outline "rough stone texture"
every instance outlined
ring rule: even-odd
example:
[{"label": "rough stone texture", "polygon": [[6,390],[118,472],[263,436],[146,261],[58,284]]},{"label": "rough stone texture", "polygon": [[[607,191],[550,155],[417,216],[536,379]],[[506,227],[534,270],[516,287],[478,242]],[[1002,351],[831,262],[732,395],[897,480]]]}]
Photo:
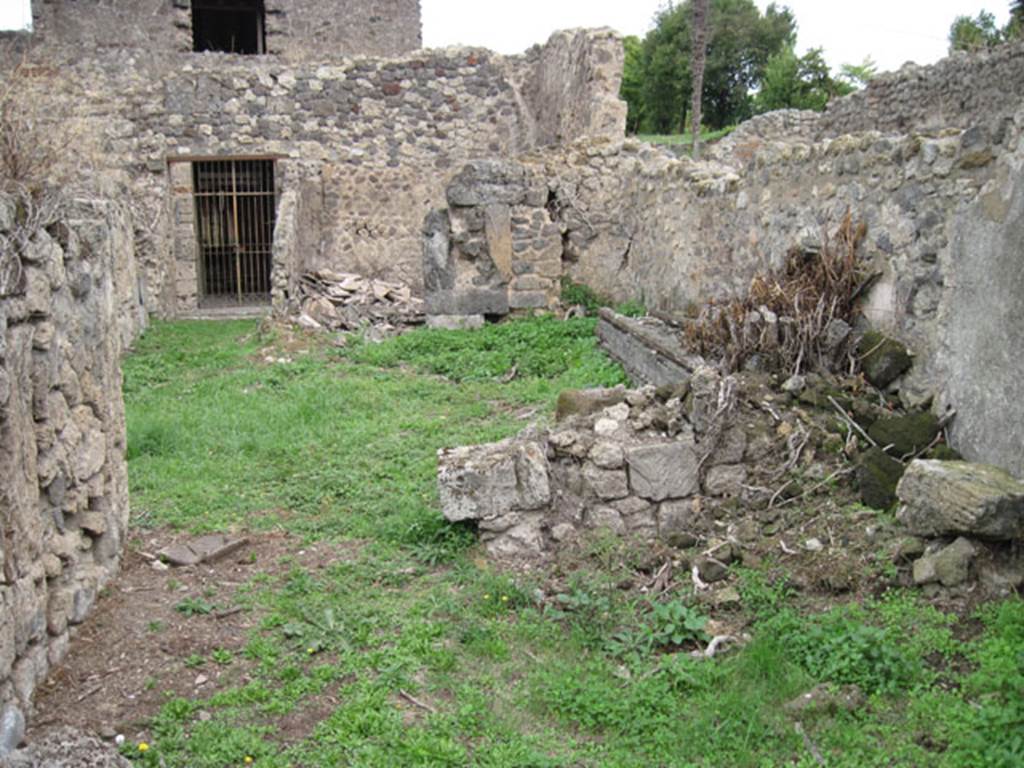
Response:
[{"label": "rough stone texture", "polygon": [[[653,386],[635,390],[596,390],[590,401],[574,395],[588,404],[567,413],[547,432],[526,431],[519,437],[487,445],[439,451],[438,481],[443,513],[449,521],[477,520],[483,543],[493,557],[520,561],[546,557],[586,532],[601,529],[649,541],[660,537],[675,546],[689,546],[714,531],[710,510],[741,492],[748,473],[756,472],[757,459],[743,450],[749,442],[732,434],[738,429],[765,430],[767,426],[750,413],[732,425],[730,416],[722,416],[718,427],[697,440],[687,422],[686,407],[678,398],[660,401]],[[735,389],[735,381],[717,378],[714,399]],[[670,436],[660,428],[667,410],[677,425]],[[716,464],[710,459],[724,449],[733,464]]]},{"label": "rough stone texture", "polygon": [[916,584],[921,585],[938,582],[947,587],[958,586],[969,579],[970,566],[977,553],[975,546],[967,539],[960,537],[951,544],[932,554],[927,554],[913,564],[913,577]]},{"label": "rough stone texture", "polygon": [[[291,60],[317,60],[339,55],[394,56],[421,48],[422,40],[419,0],[347,0],[342,8],[323,0],[264,0],[267,54]],[[90,50],[101,48],[133,48],[156,52],[192,52],[191,0],[119,0],[115,4],[98,0],[32,0],[35,44],[47,49],[67,46]]]},{"label": "rough stone texture", "polygon": [[866,452],[860,459],[857,465],[856,475],[862,502],[867,506],[877,509],[888,509],[895,503],[897,486],[905,470],[904,465],[897,459],[890,456],[879,446]]},{"label": "rough stone texture", "polygon": [[66,651],[69,627],[82,622],[103,585],[118,567],[128,516],[124,410],[121,395],[120,355],[141,325],[130,216],[123,205],[92,199],[73,202],[37,227],[10,220],[0,232],[0,253],[19,262],[24,278],[0,290],[0,383],[0,476],[0,631],[0,702],[28,714],[34,688]]},{"label": "rough stone texture", "polygon": [[[637,141],[594,140],[529,152],[519,160],[546,178],[551,194],[543,209],[561,230],[563,273],[618,301],[641,300],[650,308],[680,315],[708,299],[743,294],[755,274],[780,269],[793,246],[815,253],[848,213],[868,228],[860,256],[880,276],[861,304],[868,322],[914,351],[914,366],[900,383],[907,405],[922,404],[934,393],[936,411],[957,410],[950,429],[954,446],[970,459],[995,464],[1024,475],[1024,459],[1015,432],[1002,425],[1024,422],[1024,401],[1014,396],[1024,375],[1024,360],[1006,340],[1024,336],[1024,317],[1016,309],[1024,288],[1024,273],[1019,268],[1019,244],[1024,237],[1024,115],[1017,90],[1024,79],[1024,45],[1014,44],[988,56],[956,57],[933,68],[906,70],[911,82],[893,87],[870,108],[881,114],[910,114],[896,126],[888,119],[876,121],[886,132],[825,116],[817,125],[804,113],[764,118],[698,163]],[[992,111],[958,111],[959,97],[994,107]],[[954,77],[959,71],[970,84],[969,90]],[[849,127],[863,132],[836,135]]]},{"label": "rough stone texture", "polygon": [[1024,484],[998,468],[956,461],[914,460],[907,469],[897,488],[897,493],[902,505],[897,518],[912,534],[926,537],[963,535],[1002,540],[1014,540],[1024,534]]},{"label": "rough stone texture", "polygon": [[114,746],[72,728],[64,727],[48,731],[21,750],[0,758],[0,768],[130,768],[132,763],[120,755]]},{"label": "rough stone texture", "polygon": [[[288,57],[185,53],[156,44],[142,51],[123,39],[98,47],[79,45],[31,49],[22,72],[30,96],[48,117],[71,130],[77,150],[75,160],[130,181],[148,310],[165,316],[195,311],[199,300],[191,169],[192,158],[262,157],[276,160],[275,187],[282,196],[294,191],[301,197],[298,212],[307,233],[303,260],[307,269],[351,272],[405,282],[420,292],[425,281],[420,246],[426,213],[443,205],[447,177],[472,159],[509,156],[537,145],[537,110],[551,110],[557,97],[540,89],[528,100],[522,91],[542,62],[611,59],[621,55],[621,41],[606,31],[575,31],[555,34],[549,43],[524,56],[502,56],[477,48],[406,52],[395,58],[353,58],[338,46],[291,62]],[[559,122],[560,135],[572,140],[599,128],[620,136],[623,126],[587,118],[584,105],[603,110],[618,99],[615,78],[574,76],[579,104]],[[68,12],[102,30],[105,16],[118,13],[110,3],[65,3]],[[536,303],[536,294],[561,276],[556,248],[533,274],[545,281],[519,302]],[[274,272],[274,299],[287,294],[288,251]],[[0,40],[0,67],[20,61],[13,42]],[[491,211],[496,246],[504,234],[505,211]],[[298,7],[289,13],[291,35],[304,34]],[[357,9],[395,6],[416,5],[408,0],[356,4]],[[516,227],[533,242],[548,223]],[[497,251],[503,259],[518,245],[504,240]],[[579,73],[606,66],[579,61]],[[67,33],[90,36],[84,27]],[[291,209],[282,226],[291,227]]]}]

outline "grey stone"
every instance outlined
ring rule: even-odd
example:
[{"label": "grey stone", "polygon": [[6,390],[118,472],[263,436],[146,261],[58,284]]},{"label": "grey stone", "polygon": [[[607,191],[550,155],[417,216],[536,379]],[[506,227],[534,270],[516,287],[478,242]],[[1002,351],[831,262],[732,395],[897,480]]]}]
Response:
[{"label": "grey stone", "polygon": [[621,469],[613,470],[603,469],[590,465],[586,465],[583,470],[583,476],[589,489],[600,499],[607,500],[612,500],[624,498],[629,494],[629,488],[626,471]]},{"label": "grey stone", "polygon": [[6,705],[0,715],[0,759],[4,758],[16,749],[21,743],[24,737],[26,725],[24,716],[20,709],[13,705]]},{"label": "grey stone", "polygon": [[624,402],[626,395],[626,389],[621,387],[606,389],[566,390],[559,394],[556,409],[556,420],[561,421],[571,416],[586,416],[598,413],[608,407]]},{"label": "grey stone", "polygon": [[423,273],[424,287],[427,294],[438,291],[450,291],[455,288],[456,272],[450,249],[450,230],[447,212],[434,210],[426,217],[423,230]]},{"label": "grey stone", "polygon": [[443,330],[477,330],[481,328],[485,325],[485,319],[483,315],[427,315],[426,323],[429,328]]},{"label": "grey stone", "polygon": [[620,535],[626,533],[626,526],[620,513],[614,508],[607,506],[597,506],[587,510],[585,514],[585,522],[588,528],[595,529],[606,529]]},{"label": "grey stone", "polygon": [[548,295],[545,291],[510,291],[508,297],[508,305],[510,309],[542,309],[547,307],[549,302]]},{"label": "grey stone", "polygon": [[509,302],[507,292],[503,290],[476,288],[465,288],[454,290],[441,290],[427,294],[425,301],[426,311],[429,315],[506,315],[509,310]]},{"label": "grey stone", "polygon": [[694,447],[678,442],[669,442],[632,447],[626,450],[626,460],[628,465],[630,486],[637,495],[655,501],[673,498],[684,498],[699,492],[699,461]]},{"label": "grey stone", "polygon": [[597,440],[590,451],[589,458],[597,467],[604,469],[619,469],[623,467],[625,462],[625,456],[622,446],[618,443],[607,440]]},{"label": "grey stone", "polygon": [[865,377],[876,387],[885,388],[912,367],[913,361],[904,345],[875,331],[871,331],[863,336],[858,348]]},{"label": "grey stone", "polygon": [[132,763],[120,755],[114,745],[105,743],[100,739],[69,727],[61,727],[47,731],[24,748],[6,756],[1,764],[3,768],[131,768]]},{"label": "grey stone", "polygon": [[965,535],[1000,540],[1013,540],[1024,534],[1024,484],[997,467],[954,461],[914,460],[908,468],[897,488],[897,493],[903,505],[897,515],[898,519],[912,534],[927,537]]},{"label": "grey stone", "polygon": [[742,491],[742,487],[747,478],[747,469],[745,465],[738,464],[734,465],[720,465],[712,467],[708,470],[705,480],[705,490],[709,495],[718,496],[738,496]]},{"label": "grey stone", "polygon": [[936,553],[924,556],[915,562],[913,568],[913,577],[916,584],[920,585],[937,582],[949,588],[964,583],[969,577],[970,566],[977,553],[973,544],[961,536],[951,544]]},{"label": "grey stone", "polygon": [[674,546],[685,548],[696,542],[702,525],[702,519],[700,513],[696,510],[692,500],[664,501],[658,506],[658,528],[660,537]]},{"label": "grey stone", "polygon": [[724,580],[729,576],[728,567],[720,561],[714,558],[706,556],[699,556],[694,562],[695,567],[697,568],[699,577],[706,583],[713,583]]},{"label": "grey stone", "polygon": [[450,521],[493,519],[513,511],[538,509],[550,502],[551,496],[548,465],[544,452],[536,442],[507,441],[480,446],[463,447],[439,451],[438,481],[443,514]]}]

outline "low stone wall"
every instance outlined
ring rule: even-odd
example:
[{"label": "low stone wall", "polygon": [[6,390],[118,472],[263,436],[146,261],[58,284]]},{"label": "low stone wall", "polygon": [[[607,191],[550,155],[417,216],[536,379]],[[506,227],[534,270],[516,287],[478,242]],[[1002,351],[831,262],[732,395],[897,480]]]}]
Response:
[{"label": "low stone wall", "polygon": [[500,443],[439,451],[439,485],[442,508],[448,521],[476,520],[488,553],[500,559],[544,558],[588,531],[601,529],[650,540],[659,538],[679,546],[691,546],[699,536],[713,532],[718,508],[741,499],[747,504],[765,503],[771,494],[758,479],[769,469],[762,460],[781,444],[784,455],[785,437],[777,435],[768,417],[737,408],[738,381],[722,377],[709,367],[700,367],[677,388],[616,389],[565,393],[559,403],[561,421],[548,432],[530,432]]},{"label": "low stone wall", "polygon": [[0,291],[0,477],[0,633],[0,743],[15,743],[36,686],[67,652],[72,628],[84,620],[102,587],[118,568],[129,514],[120,359],[125,344],[135,337],[143,320],[136,281],[131,218],[124,205],[93,200],[78,201],[52,215],[41,214],[34,225],[25,220],[34,209],[0,195],[0,253],[4,254]]}]

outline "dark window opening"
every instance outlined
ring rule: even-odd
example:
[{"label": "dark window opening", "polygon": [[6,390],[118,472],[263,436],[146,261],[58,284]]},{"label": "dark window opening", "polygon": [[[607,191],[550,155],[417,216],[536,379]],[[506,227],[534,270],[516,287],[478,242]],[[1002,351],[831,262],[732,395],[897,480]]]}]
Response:
[{"label": "dark window opening", "polygon": [[196,232],[198,244],[200,307],[266,304],[270,299],[272,265],[272,248],[275,217],[274,164],[272,160],[224,160],[193,163],[193,191],[196,209]]},{"label": "dark window opening", "polygon": [[194,48],[195,52],[216,51],[243,54],[260,54],[265,52],[264,6],[262,0],[192,0],[192,19]]}]

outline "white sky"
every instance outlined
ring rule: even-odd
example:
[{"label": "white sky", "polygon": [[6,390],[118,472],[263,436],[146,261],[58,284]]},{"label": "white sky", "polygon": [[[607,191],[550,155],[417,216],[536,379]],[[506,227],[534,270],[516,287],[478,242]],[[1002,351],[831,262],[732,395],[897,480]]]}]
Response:
[{"label": "white sky", "polygon": [[[822,46],[831,65],[858,63],[869,54],[883,71],[896,69],[906,61],[928,64],[946,55],[948,29],[956,15],[975,15],[982,7],[993,12],[1001,26],[1008,20],[1008,0],[780,0],[779,4],[792,8],[798,23],[798,49]],[[515,0],[506,4],[487,0],[421,0],[424,26],[424,42],[427,48],[458,44],[478,45],[504,53],[519,53],[535,43],[542,42],[555,30],[573,27],[610,26],[625,34],[643,35],[650,27],[655,13],[666,0]],[[22,29],[30,23],[29,0],[0,0],[0,29]],[[755,0],[762,9],[768,0]]]}]

